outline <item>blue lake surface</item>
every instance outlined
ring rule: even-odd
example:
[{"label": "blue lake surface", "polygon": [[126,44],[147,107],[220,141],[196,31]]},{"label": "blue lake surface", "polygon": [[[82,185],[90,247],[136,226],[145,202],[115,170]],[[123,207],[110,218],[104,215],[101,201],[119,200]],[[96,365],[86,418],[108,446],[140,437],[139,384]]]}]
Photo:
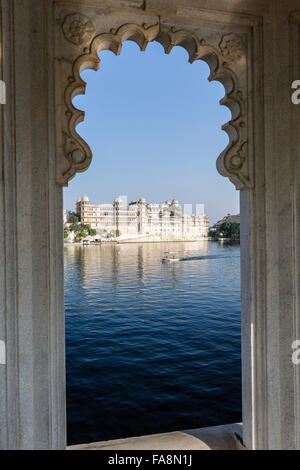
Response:
[{"label": "blue lake surface", "polygon": [[[239,245],[204,241],[198,242],[132,244],[103,246],[65,246],[65,286],[68,444],[82,443],[223,424],[241,421],[240,249]],[[185,260],[172,264],[160,263],[165,251],[177,252]]]}]

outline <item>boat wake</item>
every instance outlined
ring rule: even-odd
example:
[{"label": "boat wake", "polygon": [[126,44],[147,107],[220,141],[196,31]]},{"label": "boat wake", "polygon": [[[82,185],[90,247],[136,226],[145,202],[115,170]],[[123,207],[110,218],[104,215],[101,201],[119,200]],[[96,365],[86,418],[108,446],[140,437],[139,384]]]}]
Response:
[{"label": "boat wake", "polygon": [[237,257],[236,255],[232,256],[208,255],[206,256],[200,256],[182,257],[181,256],[180,261],[189,261],[202,260],[221,259],[225,259],[240,258],[239,254]]}]

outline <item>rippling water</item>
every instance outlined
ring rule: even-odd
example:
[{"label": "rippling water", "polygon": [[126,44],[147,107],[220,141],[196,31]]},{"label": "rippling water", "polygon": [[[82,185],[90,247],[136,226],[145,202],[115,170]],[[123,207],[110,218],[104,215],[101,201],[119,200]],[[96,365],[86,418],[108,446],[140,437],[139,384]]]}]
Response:
[{"label": "rippling water", "polygon": [[[240,306],[240,245],[220,244],[216,242],[189,242],[185,243],[129,244],[113,246],[65,246],[65,297],[66,319],[68,444],[74,444],[236,422],[241,420]],[[172,264],[160,263],[164,251],[176,251],[185,260]]]}]

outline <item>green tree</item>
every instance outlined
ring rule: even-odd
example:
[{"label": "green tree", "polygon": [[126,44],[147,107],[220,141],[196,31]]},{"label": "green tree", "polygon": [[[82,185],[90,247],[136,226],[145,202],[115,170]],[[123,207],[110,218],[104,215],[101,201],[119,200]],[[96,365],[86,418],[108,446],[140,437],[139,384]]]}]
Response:
[{"label": "green tree", "polygon": [[73,212],[71,214],[70,212],[68,219],[68,223],[73,224],[77,224],[79,221],[79,216]]},{"label": "green tree", "polygon": [[208,235],[209,237],[214,238],[218,238],[219,234],[217,230],[209,230]]},{"label": "green tree", "polygon": [[240,238],[240,224],[236,222],[223,222],[222,224],[215,226],[215,230],[211,229],[208,234],[210,238],[211,237],[216,239],[221,238],[226,238],[234,240],[239,240]]},{"label": "green tree", "polygon": [[221,232],[224,238],[229,238],[234,240],[238,240],[240,237],[240,225],[239,223],[231,222],[224,222],[218,226],[217,230],[220,235]]},{"label": "green tree", "polygon": [[76,235],[80,238],[86,238],[88,234],[87,233],[82,231],[83,232],[80,232]]},{"label": "green tree", "polygon": [[70,225],[69,230],[73,232],[77,233],[81,231],[82,231],[82,229],[81,224],[77,223],[74,223]]},{"label": "green tree", "polygon": [[119,229],[117,229],[116,232],[116,237],[120,237],[121,233]]},{"label": "green tree", "polygon": [[84,231],[76,233],[76,237],[75,239],[76,241],[80,241],[85,238],[86,238],[88,234],[85,232]]},{"label": "green tree", "polygon": [[85,232],[89,233],[89,232],[91,229],[90,225],[85,224],[81,223],[74,223],[70,225],[69,230],[74,232],[77,233],[81,232]]},{"label": "green tree", "polygon": [[64,239],[66,239],[68,237],[69,233],[65,228],[64,230]]}]

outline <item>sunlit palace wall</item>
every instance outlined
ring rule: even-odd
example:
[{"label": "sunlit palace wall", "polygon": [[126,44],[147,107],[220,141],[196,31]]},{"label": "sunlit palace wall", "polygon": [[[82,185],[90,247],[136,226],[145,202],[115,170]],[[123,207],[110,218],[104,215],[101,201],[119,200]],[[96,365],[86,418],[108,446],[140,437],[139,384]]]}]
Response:
[{"label": "sunlit palace wall", "polygon": [[124,204],[121,198],[116,198],[113,204],[91,204],[88,197],[85,195],[76,201],[76,209],[82,223],[87,224],[96,229],[99,234],[104,231],[109,232],[117,232],[121,235],[146,235],[158,237],[161,239],[167,238],[184,239],[200,239],[208,236],[209,221],[209,217],[204,214],[204,204],[198,204],[196,208],[196,214],[187,213],[185,206],[183,210],[176,198],[171,202],[167,200],[164,204],[147,204],[144,198]]}]

